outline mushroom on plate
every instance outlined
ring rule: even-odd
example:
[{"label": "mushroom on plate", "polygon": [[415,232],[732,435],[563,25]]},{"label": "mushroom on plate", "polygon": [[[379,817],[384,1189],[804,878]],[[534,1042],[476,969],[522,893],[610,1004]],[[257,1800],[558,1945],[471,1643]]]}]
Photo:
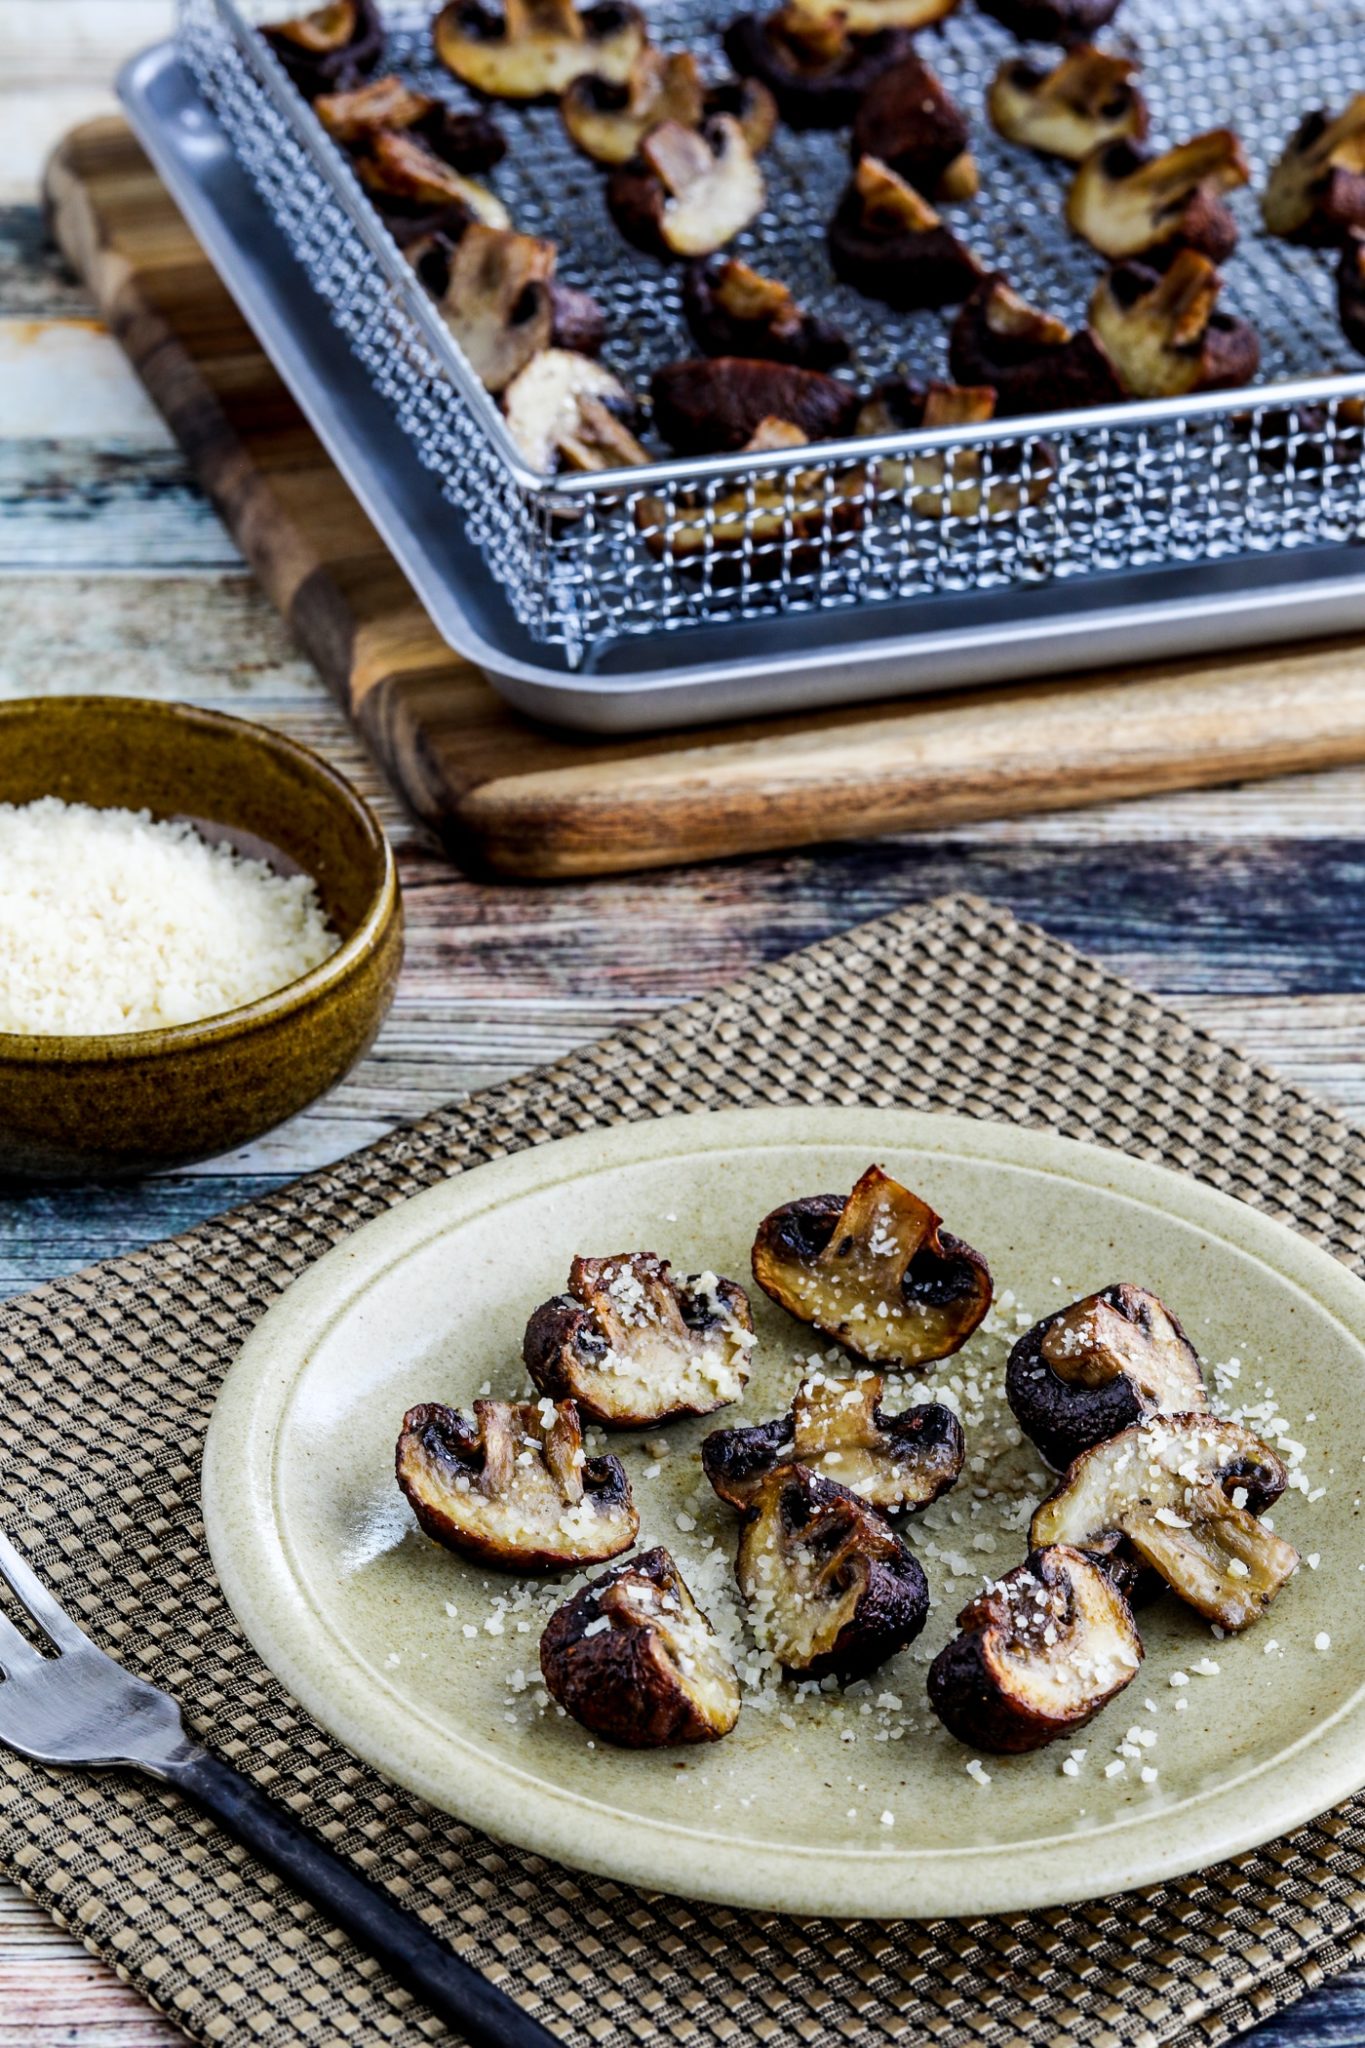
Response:
[{"label": "mushroom on plate", "polygon": [[1080,163],[1098,147],[1123,138],[1139,140],[1147,134],[1149,119],[1145,98],[1134,81],[1140,67],[1132,59],[1085,45],[1069,50],[1055,66],[1045,72],[1021,57],[1004,62],[997,72],[987,92],[987,110],[993,126],[1005,139],[1042,154]]},{"label": "mushroom on plate", "polygon": [[698,131],[670,119],[651,129],[642,141],[638,158],[612,171],[607,183],[607,206],[620,232],[634,246],[662,258],[706,256],[721,248],[754,219],[766,201],[764,181],[741,125],[732,115],[717,115]]},{"label": "mushroom on plate", "polygon": [[[671,502],[648,494],[635,507],[635,524],[653,557],[683,571],[703,567],[714,589],[731,589],[742,583],[816,574],[831,550],[844,546],[863,527],[874,486],[864,465],[810,466],[744,476],[719,493],[683,488]],[[788,420],[772,416],[762,418],[740,452],[757,456],[807,446],[810,438]]]},{"label": "mushroom on plate", "polygon": [[854,116],[863,97],[887,66],[914,51],[909,31],[899,27],[879,27],[871,33],[855,33],[845,12],[818,10],[790,0],[777,12],[768,16],[744,15],[732,22],[725,32],[724,49],[738,74],[759,79],[772,94],[783,117],[796,129],[831,129],[846,125]]},{"label": "mushroom on plate", "polygon": [[994,1754],[1025,1754],[1082,1728],[1135,1677],[1143,1659],[1142,1644],[1125,1597],[1107,1573],[1075,1547],[1057,1545],[1032,1552],[1026,1563],[1008,1572],[965,1606],[957,1618],[958,1634],[939,1653],[928,1671],[928,1696],[935,1713],[957,1740]]},{"label": "mushroom on plate", "polygon": [[526,102],[559,94],[577,78],[589,73],[623,84],[648,39],[640,11],[627,0],[602,0],[581,10],[570,0],[504,0],[497,11],[481,0],[451,0],[436,18],[433,34],[436,56],[461,82],[490,97]]},{"label": "mushroom on plate", "polygon": [[261,33],[296,86],[308,99],[366,75],[378,62],[384,50],[384,28],[375,0],[329,0],[324,4],[301,16],[261,27]]},{"label": "mushroom on plate", "polygon": [[918,56],[912,53],[884,70],[861,101],[854,120],[851,145],[854,162],[864,157],[877,158],[921,193],[948,200],[969,200],[979,188],[978,170],[968,148],[968,122],[937,77]]},{"label": "mushroom on plate", "polygon": [[380,130],[355,159],[356,173],[388,222],[407,221],[414,237],[455,227],[469,218],[491,228],[510,229],[512,220],[504,204],[484,186],[454,170],[421,139],[401,131]]},{"label": "mushroom on plate", "polygon": [[366,147],[380,131],[402,131],[418,137],[433,153],[456,170],[470,175],[493,168],[506,154],[506,140],[494,122],[483,112],[458,112],[432,96],[416,90],[391,73],[360,86],[318,97],[313,108],[325,130],[339,143],[351,149]]},{"label": "mushroom on plate", "polygon": [[1079,166],[1066,199],[1065,212],[1069,226],[1109,260],[1166,254],[1182,247],[1195,249],[1217,263],[1227,257],[1237,244],[1236,221],[1221,195],[1247,183],[1250,173],[1241,143],[1231,130],[1211,130],[1157,155],[1126,138],[1094,150]]},{"label": "mushroom on plate", "polygon": [[626,388],[614,374],[588,356],[567,348],[550,347],[535,355],[513,379],[502,396],[508,430],[529,467],[547,476],[560,469],[596,472],[648,463],[649,457],[631,429],[636,407]]},{"label": "mushroom on plate", "polygon": [[789,1675],[816,1678],[832,1674],[848,1680],[869,1673],[912,1642],[923,1629],[929,1610],[928,1582],[916,1558],[875,1509],[848,1489],[797,1464],[778,1468],[761,1483],[744,1511],[735,1568],[757,1641],[775,1656]]},{"label": "mushroom on plate", "polygon": [[1086,40],[1111,20],[1117,11],[1121,0],[982,0],[983,10],[1022,41],[1056,42],[1066,44]]},{"label": "mushroom on plate", "polygon": [[992,277],[970,296],[957,316],[950,332],[949,359],[954,378],[962,386],[990,387],[995,392],[994,417],[1008,417],[1116,403],[1123,395],[1112,365],[1089,326],[1074,331],[1064,321],[1027,303],[1000,277]]},{"label": "mushroom on plate", "polygon": [[865,294],[902,311],[955,304],[966,298],[982,278],[982,266],[917,190],[875,157],[861,159],[839,202],[828,232],[829,253],[836,275]]},{"label": "mushroom on plate", "polygon": [[708,355],[789,363],[805,369],[824,370],[846,361],[851,351],[841,331],[797,303],[790,289],[778,280],[764,276],[737,258],[719,256],[688,265],[683,284],[683,310],[692,334]]},{"label": "mushroom on plate", "polygon": [[1020,1426],[1052,1466],[1063,1470],[1086,1449],[1155,1413],[1195,1413],[1208,1405],[1199,1359],[1177,1318],[1149,1290],[1121,1281],[1054,1312],[1034,1325],[1012,1348],[1006,1369],[1006,1398]]},{"label": "mushroom on plate", "polygon": [[1252,380],[1259,364],[1260,348],[1256,332],[1246,321],[1216,307],[1223,280],[1209,260],[1191,250],[1182,250],[1164,273],[1130,262],[1112,269],[1097,285],[1090,306],[1090,323],[1128,395],[1141,398],[1176,397],[1199,391],[1239,388]]},{"label": "mushroom on plate", "polygon": [[809,440],[836,439],[852,431],[860,404],[854,389],[826,374],[783,362],[723,356],[687,359],[660,367],[651,380],[654,424],[662,437],[677,453],[704,454],[742,450],[765,420],[776,419],[788,423]]},{"label": "mushroom on plate", "polygon": [[719,1740],[734,1727],[741,1706],[738,1679],[732,1662],[666,1549],[658,1546],[616,1566],[572,1596],[551,1616],[540,1641],[540,1665],[548,1692],[580,1724],[617,1746],[640,1750]]},{"label": "mushroom on plate", "polygon": [[972,1248],[941,1228],[942,1219],[919,1197],[876,1166],[868,1167],[847,1198],[827,1193],[788,1202],[762,1219],[752,1252],[753,1276],[763,1291],[796,1318],[826,1333],[854,1357],[899,1370],[914,1370],[955,1352],[985,1316],[991,1300],[991,1279],[985,1259]]},{"label": "mushroom on plate", "polygon": [[1355,95],[1341,114],[1334,117],[1319,108],[1304,118],[1272,171],[1262,201],[1262,218],[1270,234],[1316,245],[1338,243],[1349,230],[1365,226],[1365,93]]},{"label": "mushroom on plate", "polygon": [[705,1415],[742,1397],[755,1341],[748,1295],[736,1282],[711,1274],[675,1277],[668,1260],[648,1251],[604,1257],[575,1257],[570,1269],[567,1291],[534,1310],[523,1339],[523,1358],[534,1385],[555,1398],[574,1397],[583,1413],[611,1428],[636,1428],[684,1415]]},{"label": "mushroom on plate", "polygon": [[1256,1518],[1283,1491],[1288,1475],[1278,1455],[1242,1425],[1203,1413],[1152,1416],[1081,1453],[1032,1517],[1031,1542],[1035,1549],[1061,1543],[1115,1560],[1121,1569],[1136,1563],[1154,1570],[1181,1599],[1228,1632],[1241,1631],[1258,1619],[1299,1565],[1298,1551]]},{"label": "mushroom on plate", "polygon": [[886,1382],[880,1374],[866,1370],[849,1375],[821,1372],[809,1376],[797,1390],[790,1413],[764,1424],[714,1431],[702,1442],[702,1466],[715,1492],[732,1506],[744,1507],[771,1472],[796,1463],[832,1479],[887,1513],[926,1506],[955,1485],[966,1453],[961,1423],[951,1409],[939,1403],[924,1403],[891,1415],[882,1406]]},{"label": "mushroom on plate", "polygon": [[605,1560],[630,1547],[638,1533],[639,1519],[624,1469],[616,1457],[584,1458],[579,1417],[572,1401],[520,1403],[483,1399],[474,1402],[472,1420],[451,1407],[433,1403],[417,1405],[406,1413],[396,1449],[396,1477],[423,1530],[438,1543],[478,1563],[524,1572],[559,1571]]}]

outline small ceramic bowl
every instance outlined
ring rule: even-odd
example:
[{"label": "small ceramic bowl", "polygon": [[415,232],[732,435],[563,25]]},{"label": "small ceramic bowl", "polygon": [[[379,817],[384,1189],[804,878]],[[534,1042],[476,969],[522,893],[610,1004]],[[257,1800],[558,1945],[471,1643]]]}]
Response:
[{"label": "small ceramic bowl", "polygon": [[343,943],[322,965],[253,1003],[196,1023],[109,1036],[0,1035],[0,1179],[16,1182],[119,1178],[176,1166],[233,1149],[285,1119],[340,1080],[371,1043],[392,1000],[402,956],[402,909],[392,852],[378,820],[346,780],[304,747],[253,724],[203,709],[131,698],[67,696],[0,703],[0,802],[27,803],[46,796],[191,821],[204,833],[291,874],[302,870],[314,878],[326,916]]}]

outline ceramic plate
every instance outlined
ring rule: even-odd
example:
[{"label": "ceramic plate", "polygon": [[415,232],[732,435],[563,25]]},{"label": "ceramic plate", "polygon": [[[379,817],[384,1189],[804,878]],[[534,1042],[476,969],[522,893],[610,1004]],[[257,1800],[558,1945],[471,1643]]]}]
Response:
[{"label": "ceramic plate", "polygon": [[[1325,1253],[1230,1198],[1132,1158],[1011,1126],[898,1111],[803,1109],[720,1113],[622,1126],[539,1147],[440,1184],[366,1226],[289,1287],[246,1344],[224,1388],[207,1441],[203,1499],[212,1556],[234,1610],[265,1661],[319,1722],[389,1777],[496,1836],[622,1881],[750,1907],[842,1916],[965,1915],[1101,1896],[1209,1864],[1312,1817],[1365,1783],[1365,1400],[1365,1288]],[[997,1306],[964,1352],[914,1384],[919,1399],[946,1390],[965,1420],[970,1466],[952,1494],[907,1526],[937,1603],[923,1638],[860,1688],[809,1697],[755,1684],[734,1734],[715,1746],[657,1753],[614,1752],[559,1715],[538,1689],[538,1631],[565,1587],[530,1585],[466,1564],[422,1537],[392,1478],[393,1443],[406,1406],[520,1389],[520,1336],[531,1308],[562,1287],[573,1253],[657,1249],[684,1271],[711,1269],[745,1279],[756,1221],[798,1194],[846,1189],[873,1159],[922,1192],[991,1261]],[[1228,1407],[1287,1445],[1297,1478],[1272,1517],[1307,1560],[1268,1616],[1241,1639],[1223,1641],[1169,1596],[1139,1613],[1147,1660],[1135,1683],[1070,1745],[979,1765],[933,1721],[924,1692],[926,1665],[977,1585],[1023,1559],[1029,1508],[1044,1482],[999,1393],[1008,1346],[1031,1319],[1120,1277],[1151,1287],[1182,1317]],[[696,1450],[710,1423],[691,1422],[615,1439],[642,1509],[641,1542],[667,1542],[698,1596],[749,1661],[732,1584],[734,1518],[703,1486]],[[718,1420],[761,1419],[785,1409],[817,1340],[759,1296],[757,1364],[743,1405]]]}]

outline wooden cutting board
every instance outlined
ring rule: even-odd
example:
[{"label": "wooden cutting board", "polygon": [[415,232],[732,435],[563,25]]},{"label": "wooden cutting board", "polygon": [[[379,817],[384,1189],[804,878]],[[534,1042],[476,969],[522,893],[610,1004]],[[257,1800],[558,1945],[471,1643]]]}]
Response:
[{"label": "wooden cutting board", "polygon": [[406,799],[464,866],[522,877],[572,877],[1031,811],[1365,760],[1365,642],[1334,640],[1220,660],[1181,662],[612,742],[546,730],[506,707],[477,671],[449,651],[283,386],[125,124],[107,118],[79,127],[57,148],[45,182],[56,236],[162,412],[255,573]]}]

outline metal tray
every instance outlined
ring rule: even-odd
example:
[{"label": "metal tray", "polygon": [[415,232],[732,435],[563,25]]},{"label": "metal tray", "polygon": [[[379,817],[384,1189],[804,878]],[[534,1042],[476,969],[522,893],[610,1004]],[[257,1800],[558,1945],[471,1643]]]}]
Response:
[{"label": "metal tray", "polygon": [[863,607],[701,623],[685,632],[616,639],[595,650],[585,668],[572,669],[563,650],[541,646],[516,616],[434,473],[423,466],[410,440],[395,434],[388,404],[344,342],[173,47],[165,43],[132,60],[120,77],[119,94],[139,139],[290,390],[398,561],[443,637],[518,708],[553,723],[600,732],[630,732],[817,707],[1359,629],[1365,625],[1365,553],[1351,543],[1096,575],[1025,589],[942,594]]}]

